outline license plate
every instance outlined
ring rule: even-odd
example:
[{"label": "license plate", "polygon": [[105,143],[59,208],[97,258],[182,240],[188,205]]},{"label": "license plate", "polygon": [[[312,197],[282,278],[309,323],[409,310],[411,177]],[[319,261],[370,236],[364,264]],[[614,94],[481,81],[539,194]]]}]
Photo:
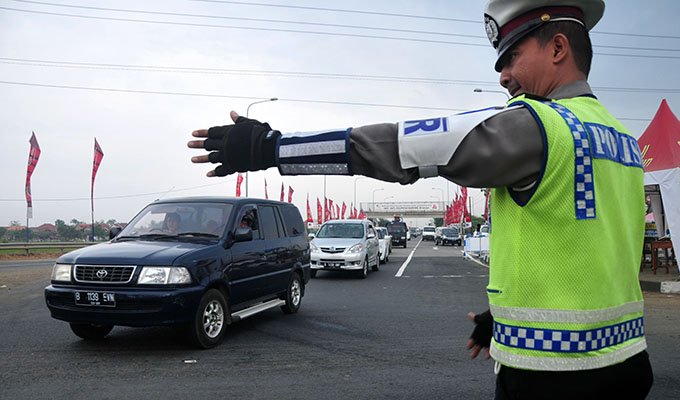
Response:
[{"label": "license plate", "polygon": [[334,268],[338,268],[342,266],[344,264],[340,263],[326,263],[326,267]]},{"label": "license plate", "polygon": [[74,293],[75,299],[75,303],[78,305],[91,306],[114,307],[116,306],[115,298],[115,294],[106,292],[92,292],[78,291]]}]

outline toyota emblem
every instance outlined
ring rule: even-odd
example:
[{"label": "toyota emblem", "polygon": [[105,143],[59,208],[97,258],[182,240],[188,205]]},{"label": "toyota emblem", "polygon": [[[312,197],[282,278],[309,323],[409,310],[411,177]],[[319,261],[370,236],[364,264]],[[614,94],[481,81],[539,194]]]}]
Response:
[{"label": "toyota emblem", "polygon": [[101,269],[96,272],[96,276],[100,279],[104,279],[108,274],[107,270],[105,269]]}]

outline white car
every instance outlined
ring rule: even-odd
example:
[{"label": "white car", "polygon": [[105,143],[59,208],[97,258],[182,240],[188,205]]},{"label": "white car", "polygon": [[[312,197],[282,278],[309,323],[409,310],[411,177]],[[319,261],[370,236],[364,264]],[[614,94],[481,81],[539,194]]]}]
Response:
[{"label": "white car", "polygon": [[427,226],[423,228],[422,237],[422,241],[428,240],[435,241],[435,229],[437,229],[433,226]]},{"label": "white car", "polygon": [[386,228],[382,227],[375,227],[378,236],[379,242],[379,256],[380,262],[385,263],[389,261],[389,255],[391,252],[391,237],[388,232]]},{"label": "white car", "polygon": [[311,256],[311,276],[315,277],[318,270],[339,271],[356,271],[362,279],[367,277],[369,267],[374,271],[379,271],[379,241],[373,224],[368,220],[358,220],[331,220],[324,223],[319,229],[314,239],[310,242]]}]

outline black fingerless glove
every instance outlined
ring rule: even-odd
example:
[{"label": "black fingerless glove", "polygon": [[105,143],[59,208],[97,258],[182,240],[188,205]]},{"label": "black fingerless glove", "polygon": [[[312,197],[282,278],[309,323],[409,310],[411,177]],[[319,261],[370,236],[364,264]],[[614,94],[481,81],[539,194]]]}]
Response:
[{"label": "black fingerless glove", "polygon": [[483,313],[475,315],[474,321],[476,325],[470,337],[475,343],[483,347],[490,347],[491,340],[493,331],[493,318],[489,310],[488,310]]},{"label": "black fingerless glove", "polygon": [[204,143],[204,149],[212,151],[209,155],[209,161],[213,163],[221,163],[215,169],[216,176],[225,176],[237,172],[255,171],[267,169],[276,165],[276,145],[281,132],[271,130],[269,124],[239,116],[234,125],[213,127],[208,130],[208,138]]}]

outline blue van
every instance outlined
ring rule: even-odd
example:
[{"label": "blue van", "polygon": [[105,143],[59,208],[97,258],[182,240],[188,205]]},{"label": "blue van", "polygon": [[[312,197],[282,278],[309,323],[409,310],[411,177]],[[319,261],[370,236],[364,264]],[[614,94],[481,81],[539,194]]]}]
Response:
[{"label": "blue van", "polygon": [[310,252],[303,221],[297,208],[292,204],[259,199],[203,197],[163,200],[149,204],[123,228],[111,229],[111,241],[70,252],[59,257],[54,265],[50,285],[45,288],[45,299],[52,317],[69,323],[73,333],[84,339],[97,339],[106,336],[115,325],[136,327],[168,325],[184,326],[195,344],[202,348],[210,348],[221,342],[228,324],[278,306],[286,313],[297,313],[310,278]]}]

